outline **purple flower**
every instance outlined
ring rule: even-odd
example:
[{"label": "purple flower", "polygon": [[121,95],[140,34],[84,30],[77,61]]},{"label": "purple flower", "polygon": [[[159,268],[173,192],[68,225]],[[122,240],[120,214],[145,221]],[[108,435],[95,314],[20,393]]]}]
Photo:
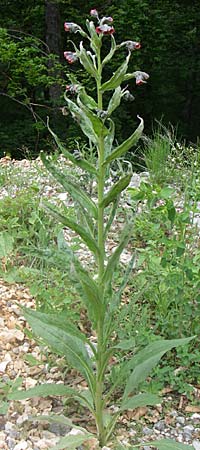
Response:
[{"label": "purple flower", "polygon": [[130,51],[132,51],[137,50],[141,48],[141,44],[138,42],[132,41],[130,40],[125,42],[126,48]]},{"label": "purple flower", "polygon": [[65,22],[64,25],[64,29],[66,32],[70,32],[75,33],[81,29],[80,26],[75,23],[71,22]]},{"label": "purple flower", "polygon": [[64,57],[70,65],[71,64],[72,64],[77,61],[78,58],[77,57],[75,52],[67,51],[64,52]]},{"label": "purple flower", "polygon": [[95,9],[91,9],[90,11],[90,15],[93,17],[98,18],[98,11]]},{"label": "purple flower", "polygon": [[106,24],[102,25],[101,25],[97,27],[96,26],[96,31],[98,34],[109,35],[113,34],[115,31],[115,29],[113,27]]},{"label": "purple flower", "polygon": [[136,85],[140,85],[146,83],[146,79],[147,80],[149,79],[149,75],[147,73],[139,71],[137,71],[134,73],[136,80]]}]

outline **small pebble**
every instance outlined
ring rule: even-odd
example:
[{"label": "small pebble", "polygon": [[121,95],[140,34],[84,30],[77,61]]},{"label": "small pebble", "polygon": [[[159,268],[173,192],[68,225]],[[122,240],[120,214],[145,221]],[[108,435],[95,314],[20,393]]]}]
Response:
[{"label": "small pebble", "polygon": [[176,418],[176,422],[180,424],[180,425],[184,425],[185,423],[185,418],[183,416],[179,416],[177,417]]}]

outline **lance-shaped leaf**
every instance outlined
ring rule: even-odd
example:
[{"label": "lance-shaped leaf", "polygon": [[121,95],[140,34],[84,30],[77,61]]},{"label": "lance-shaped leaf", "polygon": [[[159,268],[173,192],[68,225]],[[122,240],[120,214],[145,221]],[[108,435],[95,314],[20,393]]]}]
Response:
[{"label": "lance-shaped leaf", "polygon": [[73,163],[73,164],[90,173],[97,176],[97,171],[95,167],[84,159],[77,159],[72,153],[68,152],[64,146],[61,142],[57,135],[53,132],[49,126],[49,117],[47,120],[47,125],[48,129],[53,137],[59,149],[65,157],[67,159]]},{"label": "lance-shaped leaf", "polygon": [[103,164],[105,166],[115,159],[120,157],[124,154],[132,147],[133,147],[141,136],[144,126],[144,124],[143,119],[138,116],[140,120],[140,123],[138,127],[132,135],[125,141],[121,144],[115,149],[113,151],[105,160]]},{"label": "lance-shaped leaf", "polygon": [[119,195],[129,184],[131,180],[132,176],[132,174],[128,174],[122,178],[116,183],[114,185],[110,190],[104,197],[100,205],[100,206],[105,208],[106,207],[111,203],[116,200],[116,199]]},{"label": "lance-shaped leaf", "polygon": [[128,242],[132,233],[132,223],[128,223],[125,227],[122,233],[122,238],[119,244],[113,254],[109,257],[108,261],[104,274],[102,278],[102,283],[105,285],[109,285],[111,282],[117,264],[118,264],[120,257],[121,254]]},{"label": "lance-shaped leaf", "polygon": [[104,65],[108,63],[112,58],[115,52],[117,47],[116,44],[115,39],[113,35],[111,35],[111,47],[109,52],[103,60],[102,63],[102,67],[104,67]]},{"label": "lance-shaped leaf", "polygon": [[82,208],[88,212],[93,218],[97,219],[98,211],[97,213],[97,208],[95,204],[86,193],[85,191],[84,191],[68,177],[64,176],[62,172],[59,171],[55,165],[53,165],[51,161],[46,157],[44,153],[43,154],[42,152],[41,157],[43,163],[47,169],[54,177],[64,188],[76,202],[78,202]]},{"label": "lance-shaped leaf", "polygon": [[[161,439],[163,440],[150,441],[152,442],[145,443],[145,445],[147,444],[157,448],[159,450],[190,450],[194,449],[194,446],[189,445],[177,442],[177,441],[170,439]],[[131,450],[131,448],[129,449]]]},{"label": "lance-shaped leaf", "polygon": [[73,118],[78,122],[83,132],[88,138],[90,140],[95,144],[97,144],[98,139],[96,134],[95,134],[93,126],[90,120],[84,112],[77,105],[77,104],[72,101],[67,97],[65,92],[64,97],[66,101]]},{"label": "lance-shaped leaf", "polygon": [[62,329],[56,325],[52,325],[52,320],[49,316],[49,322],[46,320],[46,314],[44,319],[40,312],[34,310],[28,309],[30,310],[25,309],[24,315],[26,319],[32,328],[35,335],[41,337],[46,344],[58,355],[65,356],[68,362],[71,366],[79,371],[86,379],[91,389],[94,384],[94,377],[93,373],[92,364],[87,352],[85,345],[80,338],[75,336],[69,332]]},{"label": "lance-shaped leaf", "polygon": [[124,365],[123,370],[124,370],[124,374],[131,369],[132,371],[128,379],[124,393],[123,400],[128,398],[128,395],[136,389],[141,382],[145,380],[153,368],[154,368],[165,353],[175,347],[189,343],[194,337],[179,339],[169,340],[159,340],[154,342],[150,344],[133,357],[128,363]]},{"label": "lance-shaped leaf", "polygon": [[91,48],[95,51],[95,54],[101,46],[102,40],[101,36],[98,36],[96,29],[94,25],[94,22],[87,19],[86,21],[86,25],[92,39],[90,44]]},{"label": "lance-shaped leaf", "polygon": [[85,115],[87,116],[91,123],[92,124],[95,135],[100,136],[105,136],[108,134],[108,130],[105,126],[101,119],[98,116],[85,106],[83,104],[80,100],[80,98],[78,95],[77,102],[83,112],[84,110]]},{"label": "lance-shaped leaf", "polygon": [[94,64],[91,58],[83,46],[83,42],[81,40],[80,45],[80,52],[77,48],[76,51],[76,53],[81,63],[87,72],[95,78],[99,77],[98,76],[98,72],[94,65]]},{"label": "lance-shaped leaf", "polygon": [[133,410],[139,407],[143,407],[149,405],[149,406],[159,404],[160,402],[160,397],[156,395],[152,394],[141,393],[132,397],[130,397],[126,400],[123,401],[120,407],[120,411],[124,411],[128,409],[132,409]]},{"label": "lance-shaped leaf", "polygon": [[56,207],[51,204],[47,202],[43,202],[45,207],[50,213],[55,218],[66,227],[67,227],[76,232],[81,238],[87,246],[95,255],[95,256],[99,255],[99,250],[98,246],[96,242],[91,235],[87,232],[86,232],[84,228],[71,219],[63,215],[57,211]]},{"label": "lance-shaped leaf", "polygon": [[114,110],[120,105],[122,94],[122,90],[120,86],[118,86],[115,90],[109,102],[107,110],[108,115],[111,115]]},{"label": "lance-shaped leaf", "polygon": [[105,227],[104,234],[105,239],[111,227],[116,214],[119,203],[119,197],[117,197],[113,202],[112,207],[110,211],[110,213]]},{"label": "lance-shaped leaf", "polygon": [[112,150],[113,143],[115,135],[115,124],[109,117],[108,120],[110,123],[109,131],[107,136],[104,139],[105,154],[106,158],[109,156]]},{"label": "lance-shaped leaf", "polygon": [[120,85],[123,80],[127,70],[130,57],[130,51],[129,53],[126,58],[126,59],[113,75],[108,81],[102,84],[101,89],[102,92],[109,90],[112,90],[116,88]]},{"label": "lance-shaped leaf", "polygon": [[8,394],[8,399],[11,400],[23,400],[29,398],[40,397],[44,398],[50,396],[60,396],[73,397],[78,395],[78,391],[63,384],[60,384],[50,383],[48,384],[41,384],[27,390],[20,390],[14,391]]},{"label": "lance-shaped leaf", "polygon": [[98,108],[98,104],[97,103],[92,97],[87,94],[84,87],[81,87],[79,91],[79,96],[83,104],[88,108],[92,109],[96,109]]},{"label": "lance-shaped leaf", "polygon": [[[121,299],[121,297],[126,286],[128,282],[133,268],[135,263],[136,257],[136,255],[134,254],[129,262],[127,266],[123,277],[120,285],[118,289],[114,295],[112,302],[110,303],[109,312],[113,312],[112,313],[118,309]],[[108,312],[108,316],[109,318],[109,314]]]}]

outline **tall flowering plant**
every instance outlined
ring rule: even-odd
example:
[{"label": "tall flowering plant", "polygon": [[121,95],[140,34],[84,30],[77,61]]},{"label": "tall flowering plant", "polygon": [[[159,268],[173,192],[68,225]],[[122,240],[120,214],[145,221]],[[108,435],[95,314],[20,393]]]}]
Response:
[{"label": "tall flowering plant", "polygon": [[[97,189],[97,200],[92,199],[78,184],[72,177],[64,175],[51,159],[43,154],[41,156],[43,163],[79,206],[79,220],[73,220],[56,206],[48,203],[46,206],[55,219],[76,233],[94,258],[90,269],[86,268],[66,241],[62,232],[58,237],[59,250],[66,263],[66,269],[85,305],[96,342],[82,332],[76,325],[59,313],[51,314],[25,309],[24,313],[35,334],[40,337],[58,354],[66,357],[67,363],[80,372],[86,381],[87,387],[75,389],[67,384],[42,384],[24,392],[14,392],[9,396],[13,399],[21,399],[35,396],[62,395],[73,398],[89,410],[96,424],[98,448],[103,449],[109,443],[114,448],[125,449],[120,443],[112,445],[113,433],[118,419],[126,410],[148,405],[160,403],[159,396],[138,391],[140,383],[145,380],[149,373],[167,351],[178,345],[188,343],[191,339],[169,340],[158,339],[134,355],[133,341],[129,340],[121,342],[112,339],[115,328],[115,314],[119,307],[122,293],[126,285],[134,263],[134,255],[126,267],[120,286],[114,286],[114,274],[122,253],[129,241],[132,231],[132,219],[128,218],[113,254],[107,254],[106,247],[109,232],[116,217],[120,194],[130,183],[132,173],[126,173],[106,191],[105,186],[110,167],[115,160],[124,156],[140,138],[143,128],[143,119],[138,117],[139,125],[130,137],[119,145],[115,146],[115,126],[111,117],[123,98],[133,98],[126,86],[122,87],[123,83],[135,77],[136,85],[145,84],[149,77],[147,73],[139,71],[128,73],[128,66],[132,53],[140,49],[141,43],[129,40],[116,45],[112,16],[100,18],[96,9],[92,9],[90,13],[94,21],[86,20],[87,32],[75,23],[65,21],[64,30],[70,33],[79,33],[90,47],[88,51],[82,40],[78,48],[74,44],[74,51],[65,51],[64,55],[69,65],[79,61],[89,75],[93,77],[96,87],[96,98],[91,97],[80,83],[72,78],[73,82],[66,87],[64,96],[68,109],[93,147],[97,150],[96,164],[92,164],[86,159],[76,156],[65,149],[53,131],[49,129],[62,153],[75,166],[90,174],[96,179]],[[73,449],[94,436],[85,429],[80,429],[81,433],[66,435],[54,449],[69,448]],[[116,51],[124,48],[126,53],[124,61],[107,81],[103,79],[103,68],[109,63]],[[114,356],[118,350],[128,352],[129,358],[123,358],[123,363],[117,362],[115,368],[116,377],[113,385],[109,385],[107,375]],[[169,440],[151,443],[160,450],[189,449],[192,447]],[[102,59],[101,52],[104,39],[110,39],[111,44],[109,53]],[[73,426],[70,420],[63,416],[49,416],[48,419],[67,423]],[[116,390],[122,392],[113,414],[111,408]],[[105,92],[107,99],[110,92],[110,99],[105,103]],[[45,415],[36,419],[47,419]],[[142,447],[140,443],[133,447]]]}]

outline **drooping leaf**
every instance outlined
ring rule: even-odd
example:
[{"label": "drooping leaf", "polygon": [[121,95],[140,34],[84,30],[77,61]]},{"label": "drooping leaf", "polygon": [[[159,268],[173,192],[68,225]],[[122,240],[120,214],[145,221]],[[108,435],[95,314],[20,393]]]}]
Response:
[{"label": "drooping leaf", "polygon": [[103,83],[101,87],[101,91],[104,92],[108,90],[111,90],[116,88],[120,85],[123,80],[127,70],[130,57],[130,53],[129,53],[126,58],[126,59],[113,75],[107,82]]},{"label": "drooping leaf", "polygon": [[103,60],[102,63],[102,67],[110,61],[115,52],[117,47],[116,44],[115,39],[113,35],[111,35],[111,47],[109,52]]},{"label": "drooping leaf", "polygon": [[84,191],[68,177],[68,180],[66,175],[64,176],[62,172],[59,171],[55,165],[53,165],[51,161],[46,157],[44,153],[41,153],[41,158],[43,163],[47,169],[54,177],[64,188],[70,195],[74,200],[80,204],[82,208],[87,210],[87,211],[93,218],[97,219],[97,208],[95,204],[91,198],[87,195],[85,191]]},{"label": "drooping leaf", "polygon": [[74,221],[58,212],[56,208],[56,207],[49,203],[45,202],[44,204],[46,208],[51,214],[54,217],[61,223],[65,226],[76,232],[82,239],[91,251],[97,256],[99,253],[99,249],[97,244],[93,237],[81,226]]},{"label": "drooping leaf", "polygon": [[79,123],[80,127],[85,135],[89,138],[88,139],[96,145],[98,140],[97,135],[95,134],[93,126],[90,120],[84,112],[72,101],[67,97],[66,93],[65,92],[64,97],[67,103],[68,109],[69,109],[71,113],[73,118]]},{"label": "drooping leaf", "polygon": [[66,150],[64,146],[61,142],[57,135],[53,132],[49,126],[49,120],[47,120],[47,125],[48,129],[53,137],[59,149],[65,157],[67,159],[72,162],[75,166],[79,167],[84,170],[85,170],[90,173],[97,176],[97,171],[95,167],[87,161],[83,159],[78,159],[71,153]]},{"label": "drooping leaf", "polygon": [[141,135],[144,127],[144,123],[142,118],[140,118],[140,123],[138,127],[132,135],[125,141],[121,144],[115,149],[113,151],[105,160],[103,164],[104,166],[108,164],[115,159],[120,157],[125,153],[133,146],[134,146],[136,142],[137,142]]},{"label": "drooping leaf", "polygon": [[135,390],[141,382],[145,380],[151,371],[157,364],[163,355],[168,351],[175,347],[189,343],[194,337],[179,339],[167,340],[159,340],[154,342],[150,344],[131,358],[131,359],[128,363],[124,365],[123,369],[126,373],[131,369],[132,371],[127,381],[123,399],[127,399],[129,394]]},{"label": "drooping leaf", "polygon": [[159,450],[190,450],[195,448],[193,446],[177,442],[177,441],[170,439],[161,439],[163,440],[158,440],[149,442],[148,444],[155,447]]},{"label": "drooping leaf", "polygon": [[71,334],[67,331],[62,330],[59,326],[53,325],[52,324],[51,316],[48,324],[45,316],[45,321],[39,312],[34,310],[25,310],[24,315],[26,319],[32,328],[33,332],[38,336],[42,338],[46,344],[50,346],[53,351],[58,355],[65,356],[68,362],[72,367],[77,369],[84,376],[88,382],[91,389],[93,385],[94,379],[92,365],[91,361],[89,357],[85,346],[81,339]]},{"label": "drooping leaf", "polygon": [[100,205],[100,206],[105,208],[111,203],[116,200],[116,199],[119,195],[129,184],[131,180],[132,176],[132,174],[128,174],[119,180],[118,181],[109,191],[104,197]]},{"label": "drooping leaf", "polygon": [[115,90],[109,102],[107,110],[108,115],[111,115],[114,110],[120,105],[122,93],[122,90],[120,86],[118,86]]},{"label": "drooping leaf", "polygon": [[89,96],[86,92],[85,88],[81,86],[80,90],[79,91],[79,96],[82,102],[87,108],[92,109],[96,109],[98,108],[98,104],[97,103],[93,98],[94,97]]},{"label": "drooping leaf", "polygon": [[160,397],[156,395],[152,394],[141,393],[132,397],[130,397],[126,400],[123,401],[120,407],[120,411],[124,411],[128,409],[135,409],[139,407],[143,407],[149,405],[149,406],[159,404],[160,402]]},{"label": "drooping leaf", "polygon": [[50,383],[48,384],[41,384],[27,390],[22,390],[14,391],[8,394],[8,399],[11,400],[23,400],[29,398],[40,397],[44,398],[50,396],[62,396],[73,397],[76,395],[78,395],[78,391],[67,386],[63,384],[60,384]]}]

